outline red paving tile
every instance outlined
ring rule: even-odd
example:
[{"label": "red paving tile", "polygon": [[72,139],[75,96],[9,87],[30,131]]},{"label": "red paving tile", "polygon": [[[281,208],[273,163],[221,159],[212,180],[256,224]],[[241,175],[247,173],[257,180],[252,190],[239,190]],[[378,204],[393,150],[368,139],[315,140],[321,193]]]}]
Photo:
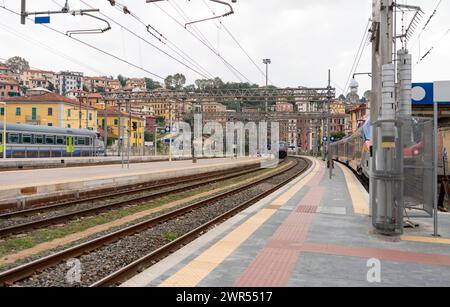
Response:
[{"label": "red paving tile", "polygon": [[384,260],[417,263],[421,264],[440,265],[450,266],[450,256],[439,254],[433,254],[419,253],[403,251],[384,249],[357,247],[353,247],[325,244],[305,243],[300,247],[299,247],[302,252],[306,252],[342,256],[368,258],[376,258],[380,260]]},{"label": "red paving tile", "polygon": [[308,184],[310,190],[299,203],[297,207],[278,228],[264,247],[255,259],[246,270],[236,281],[234,286],[241,287],[247,286],[262,287],[279,287],[286,286],[289,281],[292,272],[301,252],[367,258],[376,258],[382,260],[386,260],[436,265],[443,265],[450,266],[450,256],[435,254],[425,254],[410,252],[374,248],[352,247],[335,245],[308,243],[305,242],[308,231],[318,206],[326,190],[319,185],[325,173],[325,169],[322,163],[321,168],[314,178]]},{"label": "red paving tile", "polygon": [[319,204],[325,192],[325,188],[318,186],[325,172],[322,165],[319,171],[308,184],[310,189],[303,199],[299,203],[296,208],[279,227],[268,242],[265,247],[242,275],[236,281],[234,286],[241,287],[246,286],[261,287],[265,286],[280,287],[285,286],[288,282],[299,256],[300,248],[305,240],[310,225]]}]

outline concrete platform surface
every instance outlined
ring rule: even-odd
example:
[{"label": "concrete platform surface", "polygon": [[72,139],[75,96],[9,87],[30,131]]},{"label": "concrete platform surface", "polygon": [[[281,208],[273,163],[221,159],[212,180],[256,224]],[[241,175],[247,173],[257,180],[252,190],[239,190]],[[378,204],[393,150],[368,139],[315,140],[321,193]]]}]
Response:
[{"label": "concrete platform surface", "polygon": [[367,193],[348,169],[336,164],[333,180],[329,180],[324,163],[314,159],[313,167],[306,173],[281,190],[232,218],[122,285],[126,287],[139,286],[179,286],[184,287],[207,286],[219,287],[240,286],[274,287],[321,286],[448,286],[450,279],[450,215],[444,214],[439,217],[443,237],[438,239],[430,237],[432,219],[416,219],[420,227],[406,232],[404,236],[395,238],[383,237],[373,234],[369,212],[369,199]]},{"label": "concrete platform surface", "polygon": [[50,169],[28,170],[0,172],[0,205],[16,202],[18,198],[25,198],[28,200],[35,200],[41,197],[46,197],[84,191],[101,188],[107,188],[156,180],[173,178],[229,169],[239,166],[251,165],[260,163],[261,158],[242,158],[238,159],[224,158],[218,159],[203,159],[194,164],[190,161],[155,162],[149,163],[130,164],[130,168],[124,168],[120,165],[107,165]]},{"label": "concrete platform surface", "polygon": [[[116,156],[99,156],[97,157],[69,157],[47,158],[16,158],[0,159],[0,171],[10,170],[27,169],[59,168],[67,167],[91,165],[110,164],[122,164],[122,157]],[[168,156],[130,156],[130,163],[137,163],[161,161],[167,161],[169,160]],[[190,160],[190,156],[189,158],[177,158],[177,160]],[[127,161],[127,157],[125,157],[125,161]]]}]

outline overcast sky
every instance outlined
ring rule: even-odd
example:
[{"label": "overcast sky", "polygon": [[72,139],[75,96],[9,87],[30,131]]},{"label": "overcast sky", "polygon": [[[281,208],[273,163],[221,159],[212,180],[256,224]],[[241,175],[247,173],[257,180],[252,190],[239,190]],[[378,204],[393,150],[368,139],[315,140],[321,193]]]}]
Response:
[{"label": "overcast sky", "polygon": [[[333,86],[337,87],[338,93],[342,93],[371,12],[372,0],[239,0],[233,5],[235,14],[221,20],[263,71],[262,58],[272,59],[269,76],[274,85],[282,87],[294,87],[298,86],[321,87],[327,85],[327,69],[332,69]],[[161,81],[157,77],[102,54],[68,38],[29,22],[25,26],[20,25],[19,17],[0,8],[0,58],[4,59],[17,55],[25,57],[33,68],[82,71],[87,75],[105,75],[146,76]],[[80,35],[76,37],[140,66],[162,77],[179,72],[187,76],[189,84],[202,77],[111,22],[112,30],[103,34]],[[419,39],[415,39],[421,31],[420,26],[411,42],[414,64],[431,46],[435,47],[430,55],[413,68],[414,81],[450,80],[450,33],[444,36],[450,27],[450,0],[443,0],[437,13]],[[212,75],[221,77],[225,81],[239,81],[216,55],[153,4],[145,4],[145,0],[120,0],[146,24],[150,24],[177,46],[194,59]],[[240,49],[223,28],[213,21],[197,24],[198,29],[221,55],[251,81],[262,85],[265,81],[262,74]],[[107,0],[84,0],[102,12],[157,46],[177,57],[172,51],[148,34],[143,24],[111,7]],[[159,2],[159,6],[183,24],[184,21],[174,8],[177,4],[192,21],[213,16],[202,0],[170,0],[170,2]],[[52,16],[51,26],[65,32],[69,30],[96,28],[104,25],[85,17],[64,15]],[[27,0],[29,11],[59,9],[56,3],[64,4],[65,0]],[[429,18],[439,0],[399,1],[421,6],[426,14],[421,25]],[[358,68],[359,73],[370,71],[370,47],[366,44],[364,53]],[[16,11],[20,11],[18,0],[0,0],[0,4]],[[370,87],[370,79],[366,76],[360,76],[361,93]],[[68,0],[72,10],[86,7],[78,0]],[[225,12],[224,6],[207,1],[216,13]]]}]

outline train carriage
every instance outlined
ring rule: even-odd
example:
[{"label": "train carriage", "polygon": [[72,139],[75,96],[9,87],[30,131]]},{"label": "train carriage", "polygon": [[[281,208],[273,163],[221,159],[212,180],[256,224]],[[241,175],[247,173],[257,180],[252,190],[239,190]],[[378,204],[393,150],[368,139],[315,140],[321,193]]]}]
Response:
[{"label": "train carriage", "polygon": [[[96,132],[88,130],[82,129],[60,128],[44,126],[13,124],[8,123],[6,128],[6,153],[7,157],[22,158],[47,157],[84,156],[92,156],[104,154],[104,143]],[[0,143],[3,143],[3,123],[0,123]]]}]

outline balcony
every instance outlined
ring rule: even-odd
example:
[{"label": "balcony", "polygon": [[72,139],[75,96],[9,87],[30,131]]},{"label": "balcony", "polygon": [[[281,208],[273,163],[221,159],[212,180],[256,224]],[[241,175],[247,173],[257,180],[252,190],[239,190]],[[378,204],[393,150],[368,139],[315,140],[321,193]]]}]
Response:
[{"label": "balcony", "polygon": [[39,116],[34,117],[30,116],[26,116],[26,124],[31,125],[41,125],[41,117]]}]

